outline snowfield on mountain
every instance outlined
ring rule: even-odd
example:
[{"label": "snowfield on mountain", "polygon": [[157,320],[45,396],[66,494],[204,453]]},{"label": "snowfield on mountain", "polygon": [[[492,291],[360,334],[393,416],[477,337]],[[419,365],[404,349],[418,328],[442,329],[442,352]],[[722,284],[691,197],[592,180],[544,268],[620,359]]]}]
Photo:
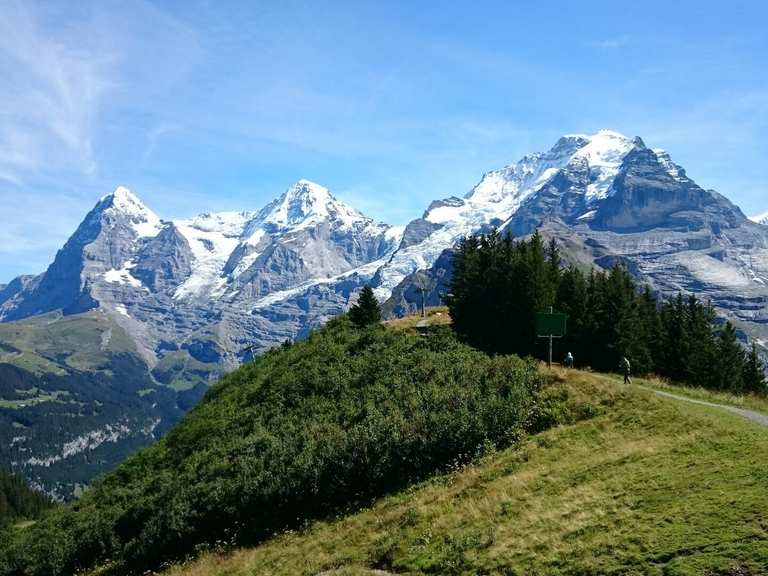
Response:
[{"label": "snowfield on mountain", "polygon": [[754,222],[759,224],[768,225],[768,212],[758,215],[750,217],[750,219]]}]

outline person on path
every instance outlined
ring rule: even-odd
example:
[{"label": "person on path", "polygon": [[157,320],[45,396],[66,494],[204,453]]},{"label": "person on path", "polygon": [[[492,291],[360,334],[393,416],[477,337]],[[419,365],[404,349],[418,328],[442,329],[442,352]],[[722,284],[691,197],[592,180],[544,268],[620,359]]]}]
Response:
[{"label": "person on path", "polygon": [[623,357],[621,363],[621,368],[624,378],[624,384],[631,384],[631,366],[629,360],[625,357]]},{"label": "person on path", "polygon": [[574,359],[572,354],[571,352],[567,352],[564,363],[567,368],[572,368],[574,363]]}]

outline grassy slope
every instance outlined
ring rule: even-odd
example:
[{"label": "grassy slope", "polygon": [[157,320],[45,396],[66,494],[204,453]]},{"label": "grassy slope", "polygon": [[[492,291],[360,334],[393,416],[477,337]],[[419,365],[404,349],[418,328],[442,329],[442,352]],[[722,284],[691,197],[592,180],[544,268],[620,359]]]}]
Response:
[{"label": "grassy slope", "polygon": [[[98,310],[67,316],[56,311],[12,322],[0,323],[0,362],[12,364],[37,375],[47,374],[65,375],[72,369],[88,372],[94,371],[109,372],[113,356],[119,354],[137,355],[136,346],[124,329],[105,313]],[[211,373],[218,375],[222,368],[216,363],[207,363],[197,360],[184,350],[168,351],[160,359],[152,375],[177,391],[189,390],[200,383],[208,385]],[[190,340],[205,341],[218,339],[215,330],[206,328],[190,336]]]},{"label": "grassy slope", "polygon": [[623,388],[614,378],[572,371],[562,384],[574,401],[592,397],[597,417],[532,436],[522,448],[500,452],[453,474],[440,476],[397,495],[382,499],[372,508],[339,520],[315,523],[302,532],[282,535],[259,547],[221,555],[212,553],[169,572],[173,576],[315,574],[330,570],[334,574],[370,574],[373,567],[401,574],[768,574],[768,431],[735,415],[714,409],[656,397],[647,391]]},{"label": "grassy slope", "polygon": [[0,324],[0,344],[4,344],[16,350],[0,349],[0,362],[6,362],[19,366],[36,374],[46,373],[65,374],[70,367],[79,370],[96,370],[105,369],[109,362],[109,354],[120,353],[135,353],[135,347],[123,330],[112,320],[97,311],[69,316],[63,316],[57,313],[50,313],[19,321]]},{"label": "grassy slope", "polygon": [[671,393],[676,395],[720,404],[724,404],[765,413],[768,413],[768,397],[752,394],[735,394],[724,391],[714,391],[703,388],[672,384],[664,380],[654,378],[649,380],[641,380],[637,381],[642,385],[657,390]]}]

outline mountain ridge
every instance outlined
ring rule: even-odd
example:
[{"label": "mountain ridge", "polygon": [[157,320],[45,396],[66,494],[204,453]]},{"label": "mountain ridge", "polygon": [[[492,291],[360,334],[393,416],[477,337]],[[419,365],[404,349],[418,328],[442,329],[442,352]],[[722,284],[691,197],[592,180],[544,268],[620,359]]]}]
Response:
[{"label": "mountain ridge", "polygon": [[[60,265],[30,281],[15,281],[0,293],[0,322],[58,309],[71,313],[101,306],[145,324],[153,321],[146,314],[134,313],[138,293],[149,293],[159,308],[198,309],[211,301],[226,302],[246,314],[278,305],[290,307],[290,315],[303,317],[284,335],[295,338],[317,319],[290,300],[302,297],[317,304],[322,300],[331,301],[323,319],[345,308],[362,282],[372,282],[378,298],[386,301],[413,272],[430,269],[460,238],[494,227],[522,236],[558,220],[575,229],[589,228],[589,234],[649,232],[658,229],[696,234],[709,227],[714,237],[751,223],[740,210],[716,192],[699,188],[662,148],[648,148],[640,137],[631,138],[607,129],[593,134],[566,134],[547,152],[530,154],[503,168],[487,172],[463,198],[455,196],[431,202],[423,215],[401,228],[378,222],[336,199],[326,187],[302,178],[262,208],[254,211],[206,213],[187,219],[163,221],[123,185],[100,200],[62,250],[86,250],[89,243],[105,243],[102,269],[79,282],[63,282],[66,270]],[[143,339],[150,364],[160,337],[143,338],[144,329],[124,321],[128,330]],[[262,348],[275,344],[267,328],[255,346]],[[128,243],[101,238],[106,227],[112,237],[129,236]],[[226,364],[233,367],[240,359],[229,349]],[[756,246],[764,246],[766,240],[752,230]],[[53,275],[60,295],[45,278]],[[761,267],[754,281],[765,281]],[[78,269],[78,263],[68,259],[69,269]],[[197,330],[206,323],[192,322]],[[42,303],[33,292],[43,293]],[[170,339],[181,337],[178,329]]]},{"label": "mountain ridge", "polygon": [[765,212],[765,213],[758,215],[753,216],[749,218],[752,221],[758,224],[768,225],[768,212]]},{"label": "mountain ridge", "polygon": [[452,248],[464,237],[495,228],[521,237],[538,229],[545,237],[556,239],[579,266],[605,268],[620,262],[660,295],[694,292],[711,301],[720,315],[735,322],[745,340],[748,336],[764,347],[768,341],[768,228],[746,218],[740,209],[718,193],[698,186],[664,149],[646,147],[644,140],[604,129],[592,135],[576,134],[561,136],[549,151],[530,154],[500,169],[488,171],[467,194],[431,201],[422,215],[401,228],[378,222],[335,198],[329,189],[308,180],[299,180],[259,210],[202,214],[188,219],[163,220],[122,185],[99,200],[42,275],[16,278],[0,291],[0,325],[12,321],[22,326],[42,314],[59,311],[69,317],[97,310],[129,336],[152,384],[186,390],[211,383],[255,353],[302,336],[348,308],[363,285],[370,283],[387,310],[396,315],[415,310],[421,303],[421,290],[414,285],[419,270],[432,279],[426,302],[437,305],[449,290]]}]

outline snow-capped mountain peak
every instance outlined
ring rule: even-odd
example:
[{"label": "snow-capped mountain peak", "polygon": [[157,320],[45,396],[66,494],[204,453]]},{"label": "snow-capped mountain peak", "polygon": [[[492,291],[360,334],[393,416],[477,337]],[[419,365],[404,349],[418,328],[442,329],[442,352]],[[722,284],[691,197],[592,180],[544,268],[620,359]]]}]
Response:
[{"label": "snow-capped mountain peak", "polygon": [[283,195],[265,207],[257,219],[260,225],[271,225],[279,229],[290,228],[300,228],[319,223],[325,220],[332,220],[344,226],[349,226],[366,219],[364,215],[335,198],[326,187],[306,179],[302,179],[289,187]]},{"label": "snow-capped mountain peak", "polygon": [[609,195],[612,182],[619,170],[626,155],[637,145],[637,141],[617,132],[609,130],[601,130],[593,135],[584,137],[588,142],[577,150],[572,159],[585,159],[589,166],[591,182],[587,188],[586,195],[588,200],[605,198]]},{"label": "snow-capped mountain peak", "polygon": [[[731,307],[730,289],[743,288],[750,306],[737,310],[745,322],[756,317],[752,303],[765,296],[768,283],[768,228],[745,223],[745,216],[725,198],[697,186],[663,150],[647,148],[642,140],[606,130],[591,134],[571,134],[559,138],[549,150],[525,155],[520,161],[487,173],[464,198],[453,196],[431,202],[423,215],[402,228],[393,228],[367,217],[334,197],[326,187],[301,179],[259,211],[205,214],[189,219],[162,222],[136,196],[122,186],[102,199],[58,254],[48,271],[0,303],[0,322],[60,309],[72,314],[98,308],[108,312],[134,336],[151,361],[192,357],[204,364],[235,363],[244,345],[265,347],[302,334],[346,308],[364,282],[373,286],[379,299],[405,302],[413,271],[432,269],[446,290],[451,266],[450,251],[462,238],[494,227],[519,237],[537,230],[562,238],[584,262],[604,267],[626,256],[655,286],[668,292],[698,290],[703,286]],[[764,323],[768,310],[758,318]]]},{"label": "snow-capped mountain peak", "polygon": [[[485,173],[479,183],[462,199],[454,198],[433,202],[423,217],[424,224],[420,224],[424,237],[419,244],[410,244],[397,251],[379,273],[379,297],[386,297],[405,274],[431,266],[447,246],[452,246],[461,238],[488,226],[496,226],[519,235],[528,233],[545,218],[558,218],[566,222],[585,223],[597,216],[599,207],[618,193],[615,183],[620,172],[627,168],[627,161],[633,151],[648,151],[640,137],[632,138],[612,130],[601,130],[593,134],[568,134],[560,137],[548,151],[526,155],[519,161],[503,168]],[[655,150],[655,154],[662,169],[684,186],[692,185],[682,168],[673,163],[668,154],[662,150]]]},{"label": "snow-capped mountain peak", "polygon": [[768,212],[767,212],[760,215],[753,216],[748,219],[752,221],[759,224],[768,225]]},{"label": "snow-capped mountain peak", "polygon": [[116,216],[127,217],[138,237],[151,237],[156,235],[162,227],[161,219],[151,210],[132,192],[124,186],[118,186],[113,192],[102,197],[96,207],[101,208],[101,212]]},{"label": "snow-capped mountain peak", "polygon": [[668,174],[678,181],[682,181],[687,179],[685,171],[682,167],[674,163],[671,159],[670,155],[664,149],[658,148],[654,148],[653,151],[657,158],[660,164],[664,167]]},{"label": "snow-capped mountain peak", "polygon": [[399,237],[389,234],[390,227],[375,221],[335,198],[327,188],[304,178],[292,185],[280,196],[256,213],[241,212],[203,215],[191,220],[174,222],[175,226],[189,244],[192,272],[175,291],[174,298],[181,299],[214,295],[232,297],[250,295],[255,297],[290,288],[292,282],[300,283],[316,277],[334,276],[379,258],[397,245]]},{"label": "snow-capped mountain peak", "polygon": [[466,199],[476,203],[504,203],[503,211],[510,213],[520,205],[523,201],[536,192],[561,170],[570,165],[585,164],[589,167],[591,182],[585,192],[587,201],[603,199],[609,195],[611,183],[618,172],[626,155],[642,142],[637,139],[630,138],[618,132],[607,130],[601,130],[593,135],[581,134],[570,134],[562,136],[548,152],[526,155],[518,162],[502,169],[486,173],[476,187],[466,195]]}]

